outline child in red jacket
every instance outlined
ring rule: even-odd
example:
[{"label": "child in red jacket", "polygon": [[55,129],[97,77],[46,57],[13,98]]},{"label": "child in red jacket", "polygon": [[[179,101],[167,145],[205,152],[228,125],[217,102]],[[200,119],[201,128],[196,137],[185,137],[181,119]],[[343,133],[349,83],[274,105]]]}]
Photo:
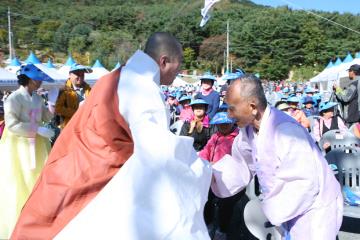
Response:
[{"label": "child in red jacket", "polygon": [[[205,206],[204,213],[205,221],[208,226],[211,239],[221,239],[225,237],[229,239],[249,240],[254,239],[248,231],[243,220],[243,212],[245,205],[248,201],[247,197],[244,190],[229,198],[217,198],[210,189],[209,194],[208,201]],[[235,138],[239,133],[239,128],[235,125],[235,121],[228,117],[228,112],[219,112],[211,119],[210,124],[217,126],[218,131],[212,135],[203,150],[199,151],[199,156],[203,159],[208,161],[214,163],[222,159],[227,154],[231,155],[232,144]]]},{"label": "child in red jacket", "polygon": [[216,125],[218,130],[217,132],[213,134],[206,145],[203,150],[200,151],[199,155],[202,159],[207,160],[212,163],[214,163],[221,159],[225,154],[231,155],[231,150],[234,139],[239,134],[239,130],[236,126],[234,120],[229,118],[227,112],[218,112],[210,122],[210,124]]}]

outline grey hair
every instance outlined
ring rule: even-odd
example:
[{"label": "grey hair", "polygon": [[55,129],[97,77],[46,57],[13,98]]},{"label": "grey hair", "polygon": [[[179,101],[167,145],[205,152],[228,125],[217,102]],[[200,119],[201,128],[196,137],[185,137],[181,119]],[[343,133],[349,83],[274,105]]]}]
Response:
[{"label": "grey hair", "polygon": [[150,36],[146,42],[144,52],[154,59],[156,61],[158,61],[161,56],[161,55],[165,55],[171,59],[169,60],[173,60],[176,59],[180,61],[182,61],[182,47],[180,43],[174,36],[169,33],[165,32],[156,32]]},{"label": "grey hair", "polygon": [[263,109],[265,109],[267,105],[267,102],[262,84],[260,79],[255,76],[251,74],[247,74],[242,76],[238,79],[234,81],[240,81],[241,83],[241,87],[240,96],[246,98],[244,99],[254,98],[257,102],[258,106]]}]

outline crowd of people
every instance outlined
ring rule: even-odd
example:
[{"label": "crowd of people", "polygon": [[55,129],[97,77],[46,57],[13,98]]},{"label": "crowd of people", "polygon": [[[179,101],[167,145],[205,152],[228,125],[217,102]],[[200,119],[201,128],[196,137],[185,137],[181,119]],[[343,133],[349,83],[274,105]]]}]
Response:
[{"label": "crowd of people", "polygon": [[[84,75],[91,72],[91,68],[78,64],[71,66],[68,80],[62,89],[41,95],[37,94],[42,82],[53,80],[33,64],[22,65],[18,75],[19,88],[10,94],[6,93],[0,106],[0,151],[2,155],[0,163],[0,239],[50,239],[58,235],[62,239],[90,236],[93,240],[97,236],[114,236],[126,239],[205,239],[253,239],[241,215],[249,199],[245,193],[246,186],[256,177],[259,185],[262,211],[283,237],[289,236],[293,239],[335,239],[341,225],[343,199],[340,186],[320,150],[331,151],[331,143],[325,142],[320,146],[322,135],[331,130],[350,131],[360,139],[360,64],[349,67],[350,85],[344,89],[335,86],[330,97],[308,83],[298,83],[262,81],[257,77],[237,70],[221,77],[227,82],[219,87],[217,77],[208,73],[200,76],[201,86],[169,87],[179,71],[182,57],[182,47],[174,37],[167,33],[155,33],[148,40],[144,51],[137,51],[126,64],[102,78],[91,88],[84,80]],[[148,219],[163,222],[149,226]],[[163,223],[165,214],[170,215],[168,224]],[[151,190],[165,198],[159,200]],[[169,131],[176,124],[179,131]]]}]

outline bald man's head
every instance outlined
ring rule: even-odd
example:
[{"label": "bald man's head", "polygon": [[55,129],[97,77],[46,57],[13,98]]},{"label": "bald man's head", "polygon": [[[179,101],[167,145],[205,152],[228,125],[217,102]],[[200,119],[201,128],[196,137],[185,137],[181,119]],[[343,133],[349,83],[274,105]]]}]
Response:
[{"label": "bald man's head", "polygon": [[262,86],[260,79],[259,79],[252,75],[246,75],[235,81],[230,85],[226,95],[226,100],[229,106],[228,110],[231,117],[236,118],[238,123],[239,127],[244,127],[257,121],[262,114],[266,110],[267,103]]},{"label": "bald man's head", "polygon": [[169,33],[163,32],[157,32],[150,36],[146,43],[144,51],[147,54],[159,65],[160,71],[160,83],[164,85],[169,85],[172,83],[179,71],[182,60],[183,55],[182,51],[182,47],[178,40],[173,36]]}]

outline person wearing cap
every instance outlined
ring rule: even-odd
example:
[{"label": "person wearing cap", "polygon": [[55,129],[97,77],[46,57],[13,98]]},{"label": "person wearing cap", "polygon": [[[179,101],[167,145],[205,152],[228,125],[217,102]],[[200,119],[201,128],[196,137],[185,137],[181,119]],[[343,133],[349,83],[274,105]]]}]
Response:
[{"label": "person wearing cap", "polygon": [[179,100],[179,104],[181,104],[182,108],[180,112],[180,116],[179,119],[184,122],[190,122],[190,121],[193,117],[193,111],[191,105],[190,107],[191,100],[191,96],[187,95],[182,95]]},{"label": "person wearing cap", "polygon": [[222,85],[220,91],[220,95],[224,97],[226,94],[226,90],[227,92],[228,87],[231,83],[231,82],[235,80],[241,76],[241,74],[237,72],[233,73],[227,73],[229,72],[225,73],[222,77],[223,80],[226,80],[226,83]]},{"label": "person wearing cap", "polygon": [[185,122],[182,127],[180,132],[180,136],[190,136],[194,138],[193,147],[197,152],[203,149],[212,135],[214,128],[210,125],[208,116],[206,113],[209,104],[205,100],[201,99],[194,99],[190,104],[193,111],[193,115],[189,122]]},{"label": "person wearing cap", "polygon": [[[327,102],[325,103],[321,103],[319,108],[320,116],[318,120],[314,122],[313,134],[316,141],[319,142],[322,136],[328,131],[338,129],[342,131],[348,130],[344,123],[342,119],[338,116],[334,116],[334,108],[339,104],[335,102]],[[322,146],[325,150],[329,148],[330,144],[326,141],[323,146]]]},{"label": "person wearing cap", "polygon": [[218,108],[220,104],[220,96],[218,92],[213,89],[213,85],[216,80],[215,76],[212,75],[208,73],[206,73],[206,74],[200,77],[201,83],[201,87],[200,92],[196,94],[194,98],[197,99],[201,99],[205,100],[208,104],[207,111],[206,113],[210,119],[215,115]]},{"label": "person wearing cap", "polygon": [[[218,231],[213,231],[216,236],[225,235],[227,239],[248,239],[248,231],[244,223],[243,217],[241,213],[245,204],[248,200],[245,194],[245,190],[229,198],[219,198],[214,195],[210,188],[208,201],[205,206],[204,213],[205,220],[208,226],[212,223],[212,228],[219,227]],[[226,154],[231,155],[231,151],[234,139],[235,139],[239,132],[234,120],[229,117],[227,112],[217,112],[209,124],[216,125],[217,131],[213,134],[203,150],[199,151],[199,156],[203,159],[208,161],[213,164],[221,160]],[[230,223],[236,219],[237,222],[236,229],[232,229],[232,224]],[[245,203],[239,209],[237,206],[241,205],[240,201]],[[215,214],[219,215],[217,219],[213,218]]]},{"label": "person wearing cap", "polygon": [[92,68],[75,63],[70,67],[69,77],[65,84],[65,87],[61,90],[60,90],[58,98],[55,105],[55,110],[56,114],[60,116],[62,119],[61,129],[65,127],[75,113],[79,107],[89,95],[92,88],[84,81],[85,77],[85,73],[92,73]]},{"label": "person wearing cap", "polygon": [[282,93],[284,97],[288,98],[290,93],[290,91],[289,87],[285,87],[282,89]]},{"label": "person wearing cap", "polygon": [[268,105],[259,79],[249,74],[232,83],[227,93],[227,102],[229,106],[229,116],[236,119],[237,124],[240,129],[239,134],[233,142],[232,155],[213,165],[213,179],[211,185],[212,191],[219,197],[226,197],[231,196],[244,189],[256,175],[258,179],[261,192],[261,209],[271,224],[277,227],[280,231],[283,239],[310,239],[323,240],[336,239],[342,222],[343,214],[343,199],[340,185],[324,157],[308,132],[297,121],[280,111]]},{"label": "person wearing cap", "polygon": [[315,91],[312,87],[308,86],[307,86],[304,92],[305,92],[306,96],[308,96],[312,97],[313,96]]},{"label": "person wearing cap", "polygon": [[49,139],[54,133],[49,129],[42,127],[44,123],[50,121],[53,115],[45,105],[43,99],[35,92],[41,85],[43,81],[52,82],[52,79],[33,64],[22,65],[19,70],[17,78],[20,86],[17,90],[10,94],[4,103],[4,116],[6,125],[0,143],[0,151],[1,155],[0,168],[0,239],[9,239],[16,222],[17,218],[39,175],[48,157],[50,150],[50,143]]},{"label": "person wearing cap", "polygon": [[304,113],[306,117],[312,116],[316,116],[318,115],[318,111],[315,109],[313,105],[314,105],[314,101],[313,97],[307,96],[303,99],[304,108],[302,110]]},{"label": "person wearing cap", "polygon": [[342,104],[343,108],[343,117],[348,126],[350,126],[355,123],[360,121],[360,93],[359,95],[360,87],[360,65],[356,64],[351,65],[348,71],[350,82],[348,86],[343,90],[335,85],[333,87],[335,94],[337,100]]},{"label": "person wearing cap", "polygon": [[168,108],[170,115],[170,126],[176,121],[180,113],[180,110],[178,106],[177,107],[178,103],[176,96],[176,94],[177,93],[173,92],[169,94],[166,100],[166,107]]},{"label": "person wearing cap", "polygon": [[278,101],[275,105],[274,107],[279,110],[284,112],[285,113],[289,115],[291,114],[289,110],[290,108],[289,104],[285,101],[281,100],[283,101]]},{"label": "person wearing cap", "polygon": [[211,178],[211,171],[208,163],[198,157],[193,147],[193,138],[174,135],[169,128],[169,115],[160,89],[160,85],[171,85],[179,71],[182,59],[182,47],[178,40],[168,32],[158,32],[151,35],[146,42],[144,51],[138,50],[130,57],[125,65],[101,77],[94,86],[90,95],[61,133],[54,146],[37,184],[22,211],[11,239],[15,240],[26,239],[118,239],[130,240],[135,239],[208,239],[208,232],[202,215],[202,211],[206,201]]},{"label": "person wearing cap", "polygon": [[310,122],[305,115],[305,113],[298,108],[298,106],[300,101],[298,97],[292,96],[294,97],[289,97],[287,100],[288,105],[289,103],[290,109],[289,107],[290,116],[291,116],[305,128],[308,129],[310,126]]}]

